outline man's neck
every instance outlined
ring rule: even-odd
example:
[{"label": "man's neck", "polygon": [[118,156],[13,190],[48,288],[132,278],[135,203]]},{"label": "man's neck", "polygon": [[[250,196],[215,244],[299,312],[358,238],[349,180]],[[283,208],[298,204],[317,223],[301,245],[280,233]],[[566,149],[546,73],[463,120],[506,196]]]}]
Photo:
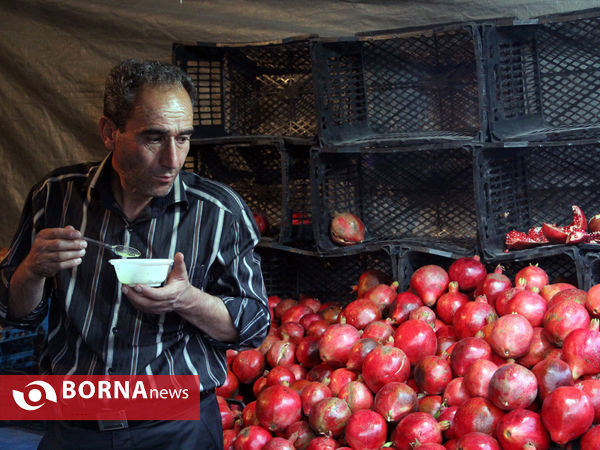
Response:
[{"label": "man's neck", "polygon": [[120,182],[118,175],[112,170],[111,177],[111,189],[114,197],[129,222],[133,222],[141,213],[150,202],[151,202],[152,198],[146,198],[136,197],[134,192],[127,196]]}]

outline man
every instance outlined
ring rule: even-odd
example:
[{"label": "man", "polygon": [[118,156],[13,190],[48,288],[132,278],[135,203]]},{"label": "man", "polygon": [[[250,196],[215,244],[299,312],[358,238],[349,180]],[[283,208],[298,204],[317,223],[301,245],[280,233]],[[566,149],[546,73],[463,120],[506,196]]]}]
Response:
[{"label": "man", "polygon": [[[203,395],[200,421],[131,422],[115,425],[121,429],[101,431],[105,424],[93,421],[69,423],[51,422],[39,448],[222,448],[220,416],[214,391],[226,378],[225,349],[258,346],[268,332],[270,319],[260,263],[253,250],[258,241],[258,230],[247,205],[229,187],[181,170],[188,153],[193,126],[194,87],[188,76],[174,65],[126,60],[114,68],[107,78],[104,101],[104,114],[99,122],[100,135],[109,154],[102,162],[82,164],[54,170],[30,191],[19,228],[0,270],[0,317],[20,327],[36,327],[49,312],[48,348],[42,356],[41,367],[48,374],[199,374]],[[121,286],[108,260],[116,256],[103,248],[87,244],[83,236],[111,243],[125,243],[141,250],[144,258],[174,258],[174,266],[163,287]]]}]

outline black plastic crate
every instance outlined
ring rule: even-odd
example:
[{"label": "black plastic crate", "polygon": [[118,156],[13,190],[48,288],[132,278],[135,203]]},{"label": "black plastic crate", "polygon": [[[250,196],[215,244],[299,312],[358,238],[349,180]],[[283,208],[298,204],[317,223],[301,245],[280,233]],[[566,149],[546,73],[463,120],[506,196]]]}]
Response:
[{"label": "black plastic crate", "polygon": [[593,141],[577,141],[568,143],[549,142],[521,147],[489,146],[475,151],[475,188],[478,212],[477,217],[481,249],[486,257],[493,258],[503,255],[506,232],[514,229],[525,232],[533,226],[540,226],[543,222],[567,225],[572,222],[573,215],[571,205],[579,205],[588,216],[596,214],[600,204],[600,180],[597,169],[600,163],[600,143]]},{"label": "black plastic crate", "polygon": [[205,177],[227,184],[240,194],[253,212],[264,214],[271,226],[264,236],[282,243],[303,242],[314,242],[311,220],[309,159],[311,147],[286,143],[281,140],[259,139],[223,138],[225,139],[193,140],[184,168]]},{"label": "black plastic crate", "polygon": [[402,142],[479,141],[483,139],[486,129],[481,46],[480,36],[476,26],[469,24],[453,24],[419,29],[388,31],[375,34],[365,34],[346,39],[313,39],[310,44],[313,58],[320,137],[328,145],[354,141],[392,140]]},{"label": "black plastic crate", "polygon": [[341,253],[335,255],[323,256],[314,251],[306,251],[280,246],[259,246],[256,251],[261,257],[261,266],[268,295],[275,295],[298,299],[302,294],[318,298],[321,302],[334,301],[344,303],[348,303],[356,298],[356,293],[351,289],[357,283],[362,272],[368,269],[379,269],[386,273],[393,279],[397,279],[397,250],[392,246],[375,246],[360,251]]},{"label": "black plastic crate", "polygon": [[582,289],[587,290],[593,286],[600,283],[600,245],[595,245],[588,244],[580,246],[580,249],[583,267],[583,285]]},{"label": "black plastic crate", "polygon": [[490,111],[489,118],[490,133],[492,141],[531,141],[593,138],[600,135],[600,50],[600,10],[590,12],[548,17],[513,24],[499,23],[483,25],[482,29],[484,53],[486,60]]},{"label": "black plastic crate", "polygon": [[339,248],[330,238],[330,225],[335,213],[348,211],[358,216],[366,224],[365,243],[386,242],[401,245],[411,244],[434,248],[445,245],[452,245],[463,250],[474,251],[477,244],[477,229],[476,208],[473,187],[473,173],[472,150],[462,147],[444,148],[437,146],[401,147],[364,146],[357,151],[333,151],[341,148],[313,148],[311,162],[311,177],[313,181],[313,202],[315,209],[313,215],[316,242],[319,249],[326,252]]},{"label": "black plastic crate", "polygon": [[315,97],[308,36],[264,43],[242,44],[211,44],[186,45],[177,43],[172,46],[173,62],[185,70],[192,78],[198,90],[198,101],[194,113],[194,138],[261,135],[280,136],[314,141],[316,133]]}]

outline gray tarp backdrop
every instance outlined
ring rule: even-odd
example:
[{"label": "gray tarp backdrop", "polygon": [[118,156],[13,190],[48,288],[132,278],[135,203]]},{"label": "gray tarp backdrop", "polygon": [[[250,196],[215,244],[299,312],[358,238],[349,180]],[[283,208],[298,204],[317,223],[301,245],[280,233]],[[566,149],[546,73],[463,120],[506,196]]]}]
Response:
[{"label": "gray tarp backdrop", "polygon": [[2,207],[0,217],[0,247],[8,246],[17,226],[21,209],[31,185],[53,168],[81,161],[102,159],[105,152],[97,133],[96,123],[101,113],[103,82],[108,69],[126,57],[147,58],[171,61],[171,43],[220,42],[228,43],[266,41],[298,35],[315,34],[325,37],[347,36],[360,32],[502,17],[516,17],[523,19],[548,14],[576,11],[600,6],[600,0],[420,0],[312,0],[274,0],[264,1],[230,0],[207,1],[201,0],[0,0],[0,152],[4,168],[0,183]]}]

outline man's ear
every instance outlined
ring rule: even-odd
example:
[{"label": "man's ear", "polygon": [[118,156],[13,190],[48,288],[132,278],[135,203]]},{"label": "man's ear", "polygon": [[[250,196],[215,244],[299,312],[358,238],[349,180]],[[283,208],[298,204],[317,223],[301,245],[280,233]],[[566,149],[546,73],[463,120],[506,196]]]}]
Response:
[{"label": "man's ear", "polygon": [[101,137],[105,146],[109,151],[113,151],[115,146],[115,134],[118,130],[118,128],[114,122],[106,116],[102,116],[99,120],[98,126]]}]

